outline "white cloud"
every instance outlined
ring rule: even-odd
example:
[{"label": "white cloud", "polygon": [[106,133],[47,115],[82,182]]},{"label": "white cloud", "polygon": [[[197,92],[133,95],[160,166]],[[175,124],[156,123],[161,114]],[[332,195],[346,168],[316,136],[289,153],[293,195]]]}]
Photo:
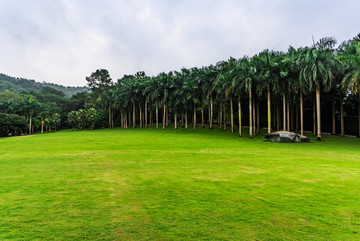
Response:
[{"label": "white cloud", "polygon": [[113,79],[121,78],[123,74],[131,74],[143,69],[148,75],[155,75],[160,72],[195,66],[213,64],[230,56],[239,57],[246,55],[252,55],[266,48],[285,51],[290,44],[297,47],[311,44],[311,36],[318,38],[325,36],[333,36],[341,41],[352,37],[357,34],[358,19],[356,10],[360,8],[360,2],[349,0],[330,4],[324,0],[313,1],[307,0],[291,1],[279,0],[267,1],[263,0],[247,1],[226,0],[222,1],[208,0],[186,0],[180,1],[170,0],[119,0],[91,0],[87,1],[73,0],[63,0],[59,1],[41,0],[28,1],[24,0],[3,0],[0,10],[0,49],[2,56],[0,60],[1,72],[14,76],[32,78],[38,81],[45,81],[68,85],[86,85],[85,78],[98,68],[108,68]]}]

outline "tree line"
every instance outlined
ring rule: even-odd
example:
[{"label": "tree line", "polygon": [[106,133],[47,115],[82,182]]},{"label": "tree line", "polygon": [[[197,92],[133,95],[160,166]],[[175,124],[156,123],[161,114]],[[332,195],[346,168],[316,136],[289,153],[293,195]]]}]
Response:
[{"label": "tree line", "polygon": [[61,92],[68,98],[72,97],[71,96],[81,92],[88,91],[87,87],[68,87],[56,84],[48,83],[44,82],[40,83],[35,81],[36,80],[31,80],[23,78],[17,78],[13,77],[0,73],[0,92],[7,90],[12,92],[19,93],[23,91],[29,91],[33,90],[34,91],[41,92],[44,87],[54,89]]},{"label": "tree line", "polygon": [[0,122],[0,136],[8,136],[28,134],[33,134],[36,130],[42,133],[55,131],[59,127],[63,128],[66,127],[66,116],[68,112],[74,109],[78,109],[82,107],[86,93],[80,93],[75,95],[70,99],[65,97],[63,92],[57,90],[50,87],[43,87],[40,92],[32,91],[27,92],[25,91],[18,93],[6,90],[7,91],[0,92],[0,111],[1,115]]},{"label": "tree line", "polygon": [[[322,38],[311,47],[289,48],[287,52],[265,50],[251,57],[245,56],[238,59],[231,57],[226,61],[221,61],[213,65],[160,73],[155,76],[148,76],[142,71],[121,78],[113,82],[108,71],[104,69],[97,70],[85,79],[91,92],[80,93],[66,100],[53,90],[51,94],[28,93],[38,101],[53,105],[49,113],[54,114],[54,109],[59,108],[60,120],[60,128],[70,127],[77,130],[120,126],[124,128],[145,128],[152,125],[164,129],[171,124],[176,128],[195,128],[208,126],[211,130],[215,124],[234,133],[236,128],[240,137],[244,135],[243,127],[246,126],[246,134],[251,138],[260,133],[261,127],[266,127],[268,133],[277,130],[296,131],[303,135],[306,130],[313,132],[319,141],[323,131],[343,136],[347,133],[360,136],[360,34],[350,40],[344,41],[337,48],[335,38]],[[32,115],[43,121],[41,112],[46,111],[45,107],[31,113],[32,107],[16,113],[25,118],[29,126]],[[0,97],[0,112],[14,114],[11,110],[3,111]],[[49,103],[49,98],[54,101]]]},{"label": "tree line", "polygon": [[[179,121],[182,127],[188,128],[190,121],[193,129],[197,128],[198,119],[203,128],[207,123],[210,129],[216,123],[222,128],[230,127],[233,133],[236,120],[240,137],[244,121],[249,128],[249,138],[259,133],[260,128],[264,123],[269,134],[272,130],[299,131],[302,136],[305,128],[311,129],[320,141],[324,124],[325,129],[333,134],[345,135],[344,105],[346,101],[348,121],[352,123],[358,118],[358,126],[348,130],[353,134],[357,128],[357,133],[360,137],[360,91],[360,34],[353,39],[343,42],[335,49],[336,43],[334,38],[323,38],[310,47],[295,48],[291,47],[285,52],[265,50],[251,58],[246,56],[238,59],[233,58],[200,68],[195,67],[190,69],[183,68],[179,71],[164,72],[151,77],[140,71],[133,75],[125,75],[114,84],[107,70],[98,70],[86,78],[89,87],[92,91],[93,98],[100,98],[108,109],[108,124],[110,128],[114,127],[114,112],[118,111],[120,116],[120,125],[124,128],[146,127],[155,122],[157,129],[160,123],[164,129],[172,122],[177,129]],[[355,101],[357,93],[359,100]],[[324,118],[331,121],[324,122]],[[237,116],[233,115],[237,110]]]}]

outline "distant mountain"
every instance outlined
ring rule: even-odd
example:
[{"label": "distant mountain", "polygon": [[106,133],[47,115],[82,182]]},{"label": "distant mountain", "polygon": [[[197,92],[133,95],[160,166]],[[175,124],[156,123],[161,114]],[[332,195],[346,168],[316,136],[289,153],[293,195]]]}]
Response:
[{"label": "distant mountain", "polygon": [[80,92],[88,91],[90,90],[86,87],[68,87],[56,84],[49,83],[43,82],[42,83],[27,79],[21,78],[17,78],[13,77],[0,73],[0,92],[7,90],[18,93],[22,91],[28,91],[33,90],[39,92],[41,91],[43,87],[50,87],[54,89],[58,90],[64,93],[66,98],[70,98],[71,96]]}]

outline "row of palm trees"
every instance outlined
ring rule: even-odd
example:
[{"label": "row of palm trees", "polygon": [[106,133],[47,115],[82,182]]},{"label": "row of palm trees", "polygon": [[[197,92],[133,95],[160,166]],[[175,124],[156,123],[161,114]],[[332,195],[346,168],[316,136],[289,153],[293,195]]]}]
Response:
[{"label": "row of palm trees", "polygon": [[[201,126],[205,127],[206,122],[211,130],[215,121],[222,128],[226,129],[228,124],[234,133],[234,120],[238,120],[239,136],[242,136],[242,124],[244,104],[248,105],[248,121],[250,138],[259,133],[260,125],[260,118],[264,117],[260,111],[262,103],[266,103],[267,131],[271,132],[273,128],[277,129],[290,130],[295,118],[297,129],[300,121],[299,131],[302,136],[304,132],[304,98],[315,96],[313,104],[313,128],[318,140],[321,140],[321,96],[323,92],[332,97],[333,125],[333,131],[335,135],[335,101],[333,97],[339,92],[343,98],[352,93],[359,93],[359,117],[360,114],[360,34],[353,39],[344,42],[335,49],[336,41],[332,38],[323,38],[312,46],[297,49],[290,47],[286,53],[266,50],[250,58],[246,56],[239,59],[231,58],[227,61],[221,61],[216,64],[199,68],[195,67],[190,69],[183,68],[179,71],[164,72],[152,77],[148,76],[143,72],[138,72],[134,75],[125,75],[113,85],[107,70],[99,70],[87,78],[94,93],[101,97],[102,101],[106,104],[109,111],[109,128],[114,126],[113,110],[119,110],[121,117],[121,126],[125,128],[141,126],[146,128],[154,123],[158,129],[162,115],[162,129],[168,127],[171,118],[174,124],[174,128],[178,128],[178,123],[181,119],[182,127],[188,128],[190,120],[194,129],[197,129],[197,117],[201,116]],[[344,135],[344,123],[342,99],[340,103],[341,127],[341,135]],[[234,109],[238,109],[238,117],[234,118]],[[292,116],[296,108],[296,118]],[[360,117],[359,119],[359,137],[360,135]]]}]

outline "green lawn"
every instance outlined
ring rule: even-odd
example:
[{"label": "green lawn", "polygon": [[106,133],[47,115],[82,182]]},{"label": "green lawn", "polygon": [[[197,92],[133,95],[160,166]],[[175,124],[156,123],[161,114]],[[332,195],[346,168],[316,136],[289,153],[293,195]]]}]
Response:
[{"label": "green lawn", "polygon": [[117,128],[91,131],[73,132],[67,130],[48,134],[0,139],[0,240],[42,240],[46,239],[69,240],[360,240],[360,139],[325,136],[320,144],[311,136],[311,143],[298,144],[265,142],[261,135],[251,140],[217,129],[177,130],[145,129],[125,130]]}]

